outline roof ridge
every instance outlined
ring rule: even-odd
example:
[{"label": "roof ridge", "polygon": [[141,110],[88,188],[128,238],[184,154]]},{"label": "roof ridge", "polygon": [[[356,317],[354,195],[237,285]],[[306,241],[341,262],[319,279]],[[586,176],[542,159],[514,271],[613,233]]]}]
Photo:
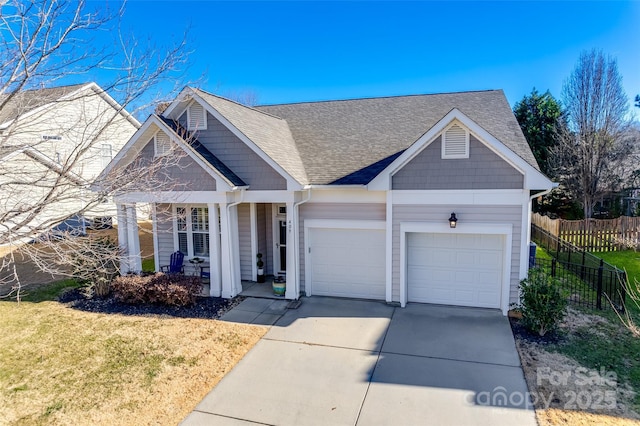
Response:
[{"label": "roof ridge", "polygon": [[502,92],[502,89],[485,89],[483,90],[455,91],[449,92],[426,93],[418,94],[397,95],[377,96],[372,96],[356,98],[338,99],[332,99],[313,101],[306,101],[271,104],[266,104],[255,106],[258,108],[276,106],[298,105],[305,104],[331,103],[340,102],[347,102],[367,100],[390,99],[405,98],[420,97],[444,95],[469,94],[473,93],[496,92]]},{"label": "roof ridge", "polygon": [[207,95],[215,97],[234,104],[239,106],[256,112],[262,114],[281,120],[286,121],[282,118],[272,114],[256,109],[255,107],[249,106],[223,96],[211,93],[205,90],[198,88],[191,88],[197,91],[202,92]]}]

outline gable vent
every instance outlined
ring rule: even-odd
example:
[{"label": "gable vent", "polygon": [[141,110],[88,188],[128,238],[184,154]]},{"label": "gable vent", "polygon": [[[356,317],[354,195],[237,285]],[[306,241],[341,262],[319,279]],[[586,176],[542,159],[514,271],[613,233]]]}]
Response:
[{"label": "gable vent", "polygon": [[205,130],[207,127],[205,110],[203,106],[198,103],[194,103],[189,106],[188,111],[188,130]]},{"label": "gable vent", "polygon": [[444,132],[442,144],[443,145],[442,152],[442,159],[465,158],[469,158],[469,139],[468,132],[461,126],[457,124],[453,124]]},{"label": "gable vent", "polygon": [[169,136],[165,133],[160,131],[154,136],[155,152],[155,156],[161,156],[165,155],[169,153],[171,149],[171,144]]}]

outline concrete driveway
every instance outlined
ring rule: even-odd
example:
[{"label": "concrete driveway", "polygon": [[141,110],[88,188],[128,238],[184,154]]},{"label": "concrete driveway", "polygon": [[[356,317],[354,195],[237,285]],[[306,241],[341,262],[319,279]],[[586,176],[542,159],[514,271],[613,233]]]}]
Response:
[{"label": "concrete driveway", "polygon": [[229,319],[245,318],[248,322],[276,322],[266,335],[205,398],[185,420],[184,425],[247,425],[253,423],[275,425],[420,425],[424,424],[453,425],[536,425],[535,417],[527,395],[527,388],[508,322],[499,311],[479,309],[412,304],[402,309],[375,302],[315,297],[305,299],[297,310],[286,310],[282,304],[264,299],[248,299],[230,313]]}]

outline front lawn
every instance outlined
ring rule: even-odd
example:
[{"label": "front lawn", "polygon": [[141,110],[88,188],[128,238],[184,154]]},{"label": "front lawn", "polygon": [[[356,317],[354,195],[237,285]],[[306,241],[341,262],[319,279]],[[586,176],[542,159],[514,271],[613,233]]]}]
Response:
[{"label": "front lawn", "polygon": [[594,255],[603,259],[607,262],[621,269],[626,270],[629,280],[632,284],[634,282],[634,278],[640,283],[640,252],[636,252],[632,250],[624,250],[626,251],[604,252],[595,252]]},{"label": "front lawn", "polygon": [[[601,258],[620,269],[624,269],[627,274],[627,280],[629,285],[636,286],[640,285],[640,252],[636,252],[632,250],[624,250],[626,251],[606,252],[598,252],[593,254]],[[640,307],[627,299],[627,308],[633,313],[638,320],[637,323],[640,323]]]},{"label": "front lawn", "polygon": [[128,316],[87,312],[74,309],[53,300],[62,287],[69,287],[69,282],[31,292],[23,302],[1,301],[0,309],[0,424],[91,424],[114,425],[149,424],[178,424],[206,394],[266,332],[265,328],[228,323],[207,319],[189,319],[160,316]]}]

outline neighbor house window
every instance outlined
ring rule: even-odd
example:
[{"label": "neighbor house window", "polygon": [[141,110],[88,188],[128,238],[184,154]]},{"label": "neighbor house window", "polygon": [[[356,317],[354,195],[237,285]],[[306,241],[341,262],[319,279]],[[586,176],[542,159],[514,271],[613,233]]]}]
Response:
[{"label": "neighbor house window", "polygon": [[102,144],[101,146],[101,150],[102,168],[104,169],[111,162],[112,158],[112,145],[110,144]]},{"label": "neighbor house window", "polygon": [[177,249],[184,253],[188,257],[209,257],[209,217],[208,208],[204,207],[186,206],[177,206],[175,210],[175,241]]}]

